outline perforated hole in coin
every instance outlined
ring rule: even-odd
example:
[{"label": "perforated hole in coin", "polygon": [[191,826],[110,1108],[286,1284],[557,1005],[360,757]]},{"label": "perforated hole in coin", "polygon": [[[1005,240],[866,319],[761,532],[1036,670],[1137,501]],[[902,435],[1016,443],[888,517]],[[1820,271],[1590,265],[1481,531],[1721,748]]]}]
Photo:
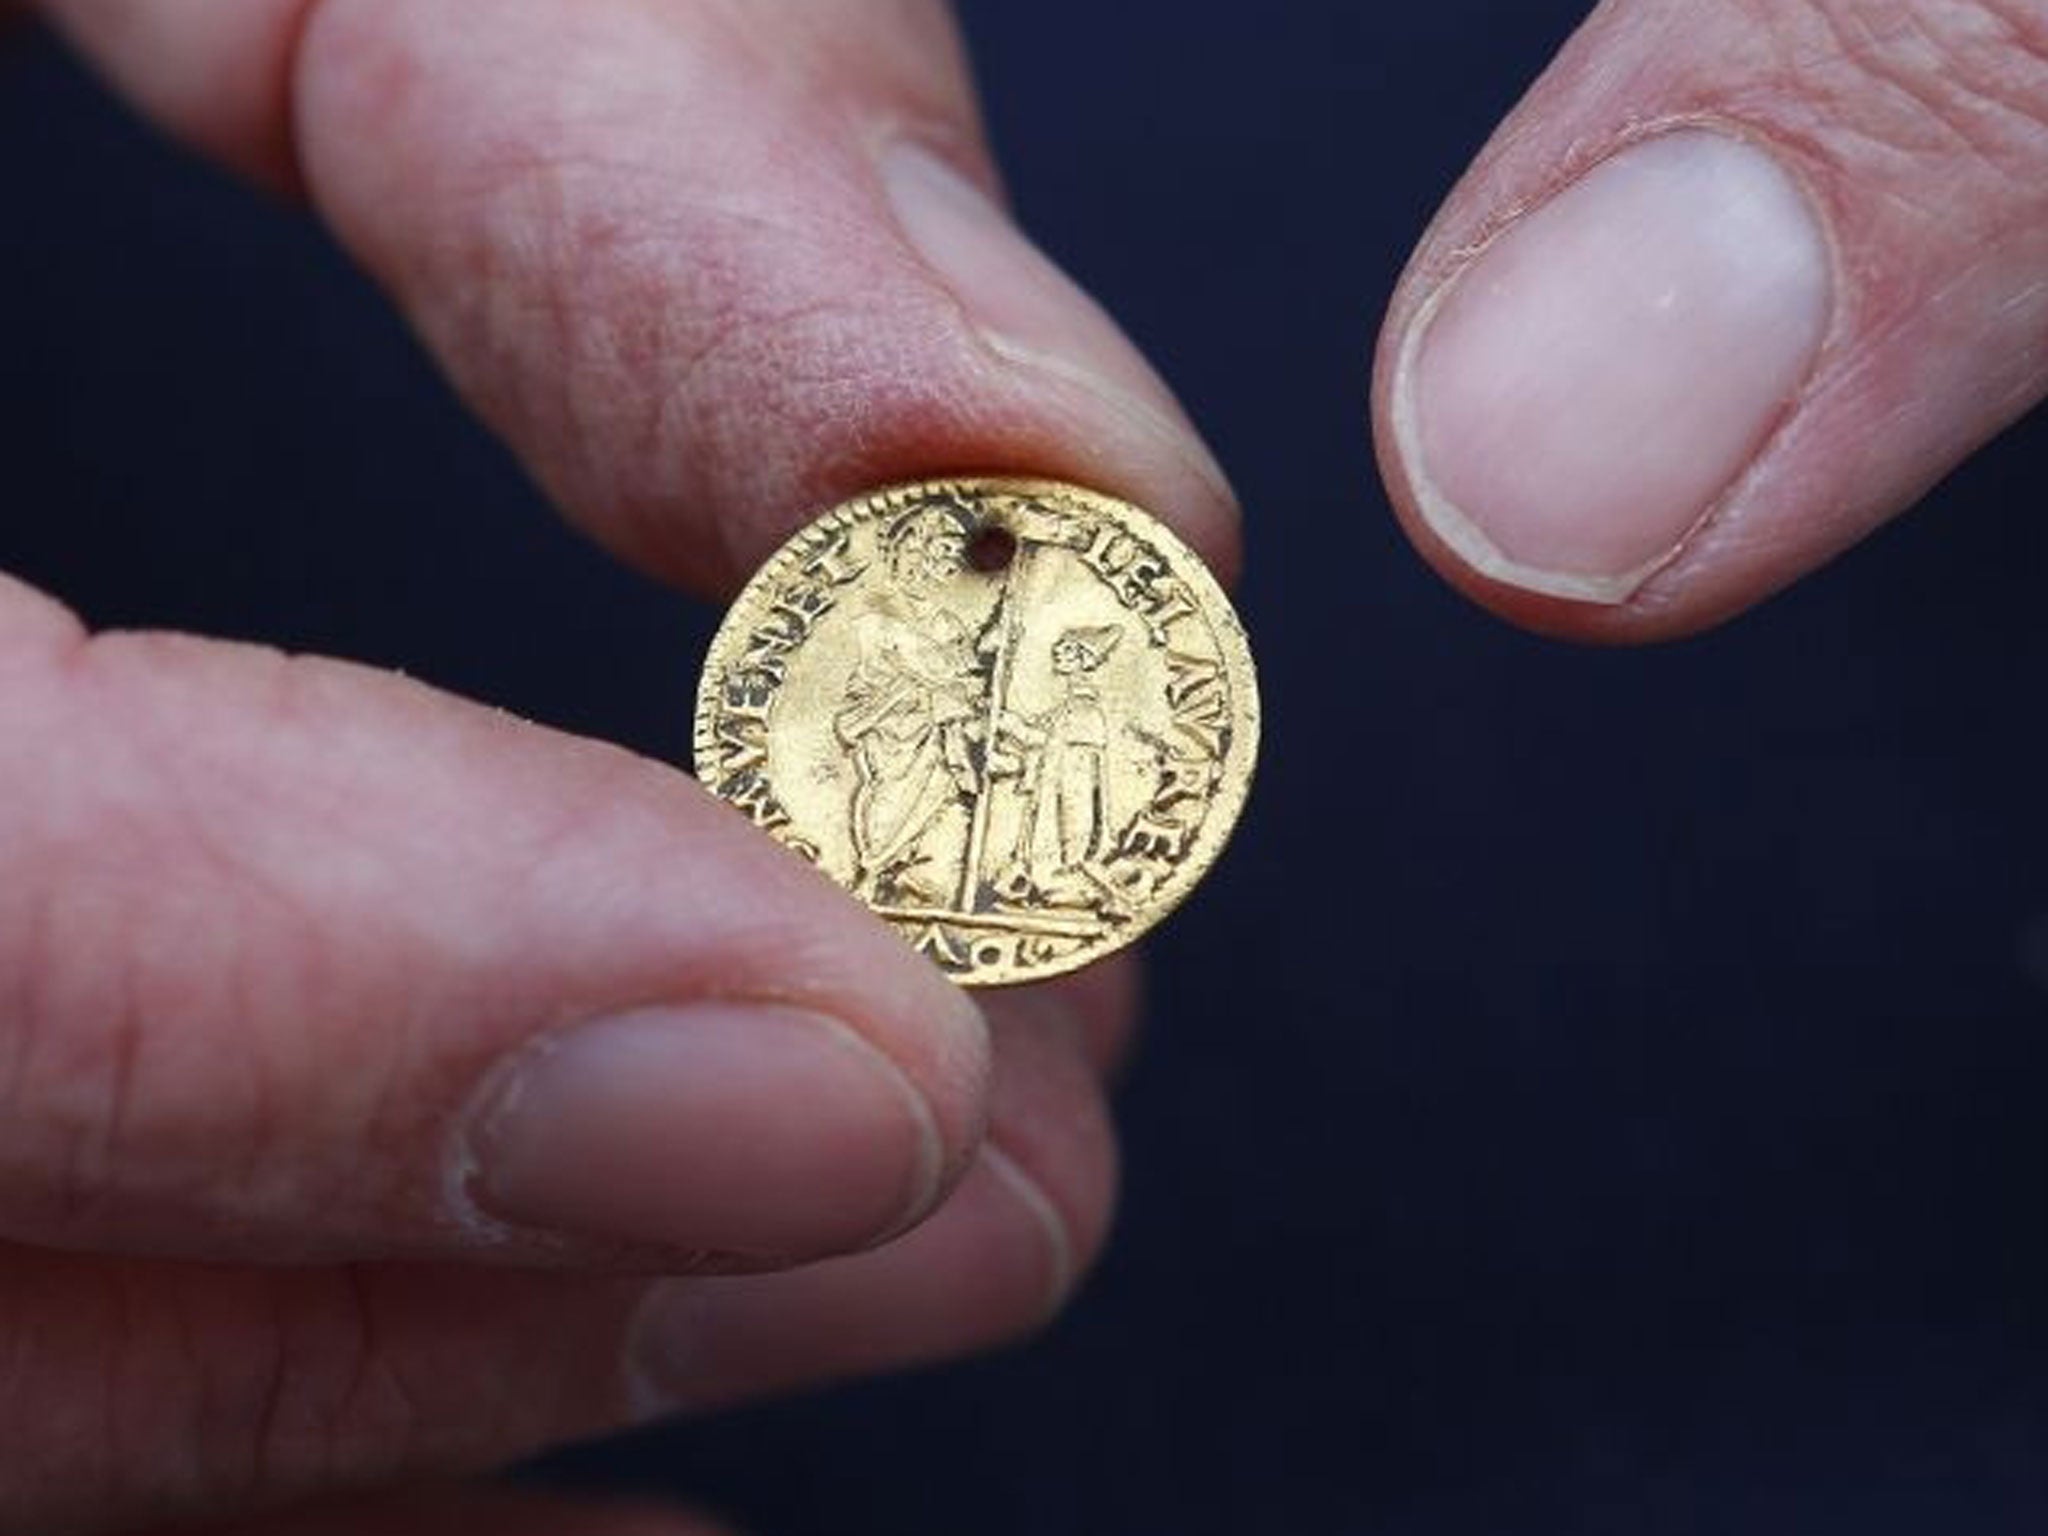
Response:
[{"label": "perforated hole in coin", "polygon": [[1007,570],[1015,557],[1017,544],[1015,536],[1006,528],[990,522],[981,527],[970,541],[967,550],[967,560],[971,569],[983,574],[999,574]]}]

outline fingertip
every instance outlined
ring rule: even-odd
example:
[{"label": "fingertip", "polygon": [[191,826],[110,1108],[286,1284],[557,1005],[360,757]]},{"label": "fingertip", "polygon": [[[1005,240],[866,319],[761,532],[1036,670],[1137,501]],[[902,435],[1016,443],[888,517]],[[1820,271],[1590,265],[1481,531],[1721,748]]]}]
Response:
[{"label": "fingertip", "polygon": [[771,9],[717,25],[692,8],[660,11],[619,3],[506,7],[485,39],[429,7],[329,0],[302,51],[301,141],[315,200],[347,244],[390,288],[480,412],[506,435],[568,510],[617,551],[687,586],[727,592],[806,517],[878,486],[957,472],[1029,474],[1069,480],[1133,500],[1175,525],[1226,578],[1238,565],[1236,498],[1172,394],[1103,309],[1022,233],[980,176],[970,90],[913,88],[906,57],[926,59],[926,73],[958,69],[947,36],[920,7],[820,16]]},{"label": "fingertip", "polygon": [[1392,436],[1384,375],[1389,366],[1383,359],[1376,367],[1371,416],[1371,429],[1382,488],[1396,521],[1414,551],[1433,574],[1479,608],[1516,627],[1549,638],[1595,645],[1635,643],[1690,632],[1687,621],[1657,627],[1653,618],[1661,610],[1640,600],[1620,605],[1571,599],[1540,592],[1486,575],[1440,535],[1435,524],[1421,512],[1407,462]]},{"label": "fingertip", "polygon": [[1066,1295],[1075,1271],[1073,1245],[1050,1199],[1016,1166],[979,1158],[945,1206],[925,1223],[881,1249],[769,1275],[666,1280],[651,1288],[635,1320],[624,1358],[630,1400],[639,1419],[716,1408],[774,1393],[874,1372],[942,1361],[1009,1341],[1040,1328]]},{"label": "fingertip", "polygon": [[1592,618],[1600,610],[1627,610],[1656,583],[1672,594],[1697,536],[1787,412],[1817,357],[1833,306],[1831,249],[1816,208],[1770,150],[1741,134],[1683,122],[1633,137],[1493,228],[1475,248],[1404,286],[1383,348],[1377,423],[1406,523],[1424,531],[1431,561],[1469,575],[1461,584],[1513,618],[1575,633],[1643,629],[1633,614],[1619,626]]},{"label": "fingertip", "polygon": [[991,1025],[998,1057],[988,1138],[1004,1166],[997,1171],[1018,1197],[1055,1219],[1060,1239],[1055,1245],[1068,1284],[1094,1262],[1112,1225],[1119,1172],[1118,1150],[1095,1057],[1099,1021],[1056,985],[992,1006]]},{"label": "fingertip", "polygon": [[1085,453],[1096,459],[1083,480],[1111,494],[1122,490],[1168,518],[1211,563],[1234,576],[1237,559],[1235,491],[1170,389],[1119,326],[1081,286],[1032,242],[984,180],[912,136],[885,139],[874,155],[886,207],[911,252],[951,299],[973,338],[1035,411],[1081,412],[1094,419],[1093,431],[1060,448],[1063,460]]},{"label": "fingertip", "polygon": [[1890,24],[1848,29],[1827,5],[1730,6],[1618,0],[1588,18],[1450,194],[1395,294],[1376,367],[1375,432],[1391,496],[1418,549],[1459,588],[1516,623],[1577,639],[1637,641],[1684,635],[1728,618],[1806,575],[1918,500],[1962,459],[2048,393],[2038,334],[2048,297],[2038,279],[2045,248],[2037,196],[2048,79],[2038,55],[1974,7],[1904,6]]},{"label": "fingertip", "polygon": [[1075,1038],[1076,1047],[1099,1078],[1113,1087],[1128,1064],[1141,1029],[1146,987],[1140,949],[1125,949],[1046,985],[1004,995],[995,1005],[999,1013],[1008,1008],[1010,998],[1031,999],[1042,992],[1050,996],[1049,1008],[1064,1022],[1053,1026],[1069,1028]]},{"label": "fingertip", "polygon": [[692,1268],[701,1254],[723,1264],[775,1265],[874,1245],[924,1216],[938,1199],[949,1158],[928,1099],[897,1066],[847,1025],[808,1010],[725,1001],[632,1012],[576,1026],[530,1045],[490,1081],[470,1115],[461,1155],[465,1190],[492,1218],[678,1256]]},{"label": "fingertip", "polygon": [[1043,1327],[1065,1304],[1106,1240],[1114,1208],[1118,1161],[1106,1107],[1081,1039],[1086,1026],[1049,987],[1002,994],[991,1001],[990,1016],[999,1052],[988,1141],[950,1198],[925,1222],[878,1250],[771,1275],[673,1280],[654,1287],[642,1307],[625,1359],[634,1400],[643,1415],[718,1406],[765,1393],[868,1371],[935,1361],[1020,1338]]}]

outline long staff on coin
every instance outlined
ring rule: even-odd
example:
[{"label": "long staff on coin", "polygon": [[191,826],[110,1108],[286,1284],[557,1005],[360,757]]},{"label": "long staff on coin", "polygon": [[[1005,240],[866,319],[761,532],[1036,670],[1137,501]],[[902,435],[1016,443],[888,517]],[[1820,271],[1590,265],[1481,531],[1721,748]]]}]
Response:
[{"label": "long staff on coin", "polygon": [[987,708],[980,775],[957,908],[964,914],[973,914],[980,884],[993,806],[994,777],[991,762],[1021,642],[1023,623],[1022,604],[1016,601],[1036,548],[1019,516],[1006,530],[1016,542],[997,602],[1001,618],[999,647],[993,668]]}]

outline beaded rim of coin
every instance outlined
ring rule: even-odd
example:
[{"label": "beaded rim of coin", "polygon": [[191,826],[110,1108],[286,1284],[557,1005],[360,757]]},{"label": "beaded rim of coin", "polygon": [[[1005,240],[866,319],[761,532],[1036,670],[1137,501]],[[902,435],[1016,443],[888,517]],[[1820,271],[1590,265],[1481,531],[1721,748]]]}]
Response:
[{"label": "beaded rim of coin", "polygon": [[896,485],[841,503],[802,528],[765,562],[736,599],[710,647],[698,691],[694,736],[696,773],[711,790],[860,898],[959,983],[976,987],[1030,982],[1076,970],[1139,938],[1183,901],[1221,853],[1248,796],[1258,746],[1260,707],[1248,640],[1231,604],[1197,555],[1151,514],[1106,494],[1043,478],[967,475]]}]

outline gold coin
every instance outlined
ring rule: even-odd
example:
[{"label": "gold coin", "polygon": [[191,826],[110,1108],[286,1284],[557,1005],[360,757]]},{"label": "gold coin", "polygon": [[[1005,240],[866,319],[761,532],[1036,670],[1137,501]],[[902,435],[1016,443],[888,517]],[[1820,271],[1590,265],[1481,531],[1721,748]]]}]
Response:
[{"label": "gold coin", "polygon": [[983,986],[1031,981],[1073,970],[1133,940],[1176,907],[1217,857],[1245,801],[1257,748],[1259,705],[1245,632],[1213,577],[1175,534],[1133,505],[1077,487],[1034,479],[957,478],[886,489],[829,510],[773,554],[740,595],[711,645],[694,720],[696,774],[716,793],[855,894],[960,983]]}]

